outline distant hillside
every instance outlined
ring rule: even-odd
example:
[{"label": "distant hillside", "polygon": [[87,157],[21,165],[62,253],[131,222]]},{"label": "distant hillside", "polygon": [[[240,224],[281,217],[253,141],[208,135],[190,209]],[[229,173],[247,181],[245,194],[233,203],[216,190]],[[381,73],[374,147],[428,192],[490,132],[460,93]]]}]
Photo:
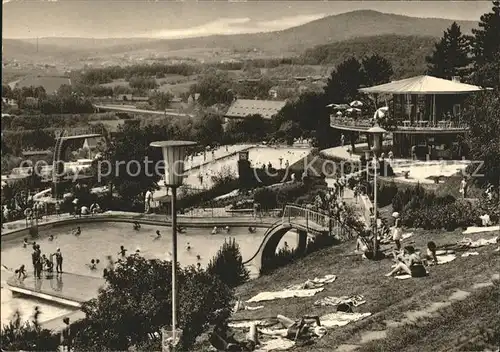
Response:
[{"label": "distant hillside", "polygon": [[[144,51],[160,53],[167,56],[169,51],[197,48],[220,48],[234,50],[258,49],[267,53],[278,55],[283,55],[291,53],[300,53],[309,48],[319,45],[364,37],[388,35],[441,37],[445,29],[451,25],[452,20],[444,19],[417,18],[391,14],[386,14],[369,10],[362,10],[327,17],[296,27],[281,31],[265,33],[233,35],[222,35],[171,40],[141,39],[98,39],[40,38],[39,43],[39,56],[53,49],[63,55],[68,55],[71,51],[75,51],[90,56],[122,55],[127,53]],[[26,50],[4,40],[4,52],[8,58],[14,58],[19,54],[25,55]],[[472,28],[477,27],[477,22],[471,21],[457,21],[464,33],[470,33]],[[35,42],[30,40],[30,45]]]},{"label": "distant hillside", "polygon": [[392,63],[394,72],[394,78],[402,78],[422,74],[426,71],[426,67],[425,56],[432,52],[436,38],[432,37],[414,36],[384,35],[378,36],[357,38],[325,45],[320,45],[306,51],[301,57],[307,64],[316,65],[336,65],[349,57],[353,56],[359,58],[376,53],[386,58]]}]

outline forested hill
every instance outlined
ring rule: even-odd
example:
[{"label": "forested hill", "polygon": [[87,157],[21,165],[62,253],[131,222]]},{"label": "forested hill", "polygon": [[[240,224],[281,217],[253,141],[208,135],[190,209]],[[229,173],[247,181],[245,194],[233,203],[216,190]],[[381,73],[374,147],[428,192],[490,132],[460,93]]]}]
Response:
[{"label": "forested hill", "polygon": [[386,58],[392,63],[394,72],[394,78],[403,78],[425,73],[426,67],[425,57],[431,53],[437,38],[425,36],[379,35],[381,36],[363,37],[323,45],[319,45],[305,51],[301,58],[304,63],[315,65],[336,65],[351,56],[358,58],[376,53]]}]

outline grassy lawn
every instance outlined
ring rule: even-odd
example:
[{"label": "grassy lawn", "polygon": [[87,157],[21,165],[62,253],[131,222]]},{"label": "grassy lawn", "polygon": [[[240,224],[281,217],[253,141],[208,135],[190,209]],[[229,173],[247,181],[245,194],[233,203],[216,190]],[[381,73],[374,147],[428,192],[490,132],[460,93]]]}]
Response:
[{"label": "grassy lawn", "polygon": [[[356,308],[355,312],[371,312],[372,316],[364,320],[331,330],[328,335],[311,346],[295,347],[298,351],[332,351],[341,344],[358,344],[363,332],[388,330],[387,322],[398,321],[405,318],[405,312],[424,308],[435,302],[446,299],[458,289],[466,290],[475,283],[488,281],[498,270],[500,259],[498,252],[493,252],[494,246],[480,248],[476,250],[481,255],[462,258],[459,254],[457,259],[450,263],[430,268],[430,275],[425,278],[402,280],[385,277],[385,273],[389,272],[392,263],[389,259],[377,262],[362,260],[360,256],[348,255],[354,251],[355,243],[350,242],[316,252],[268,275],[257,279],[238,288],[238,293],[245,300],[260,292],[280,290],[291,284],[301,283],[308,279],[334,273],[338,276],[335,282],[325,286],[325,290],[309,298],[295,298],[263,302],[265,308],[260,310],[238,312],[234,319],[258,319],[271,317],[282,314],[291,318],[314,314],[323,315],[334,311],[335,307],[314,307],[314,301],[325,296],[337,296],[358,294],[365,296],[367,303]],[[405,241],[415,241],[415,247],[423,250],[428,241],[433,240],[439,245],[452,244],[464,237],[459,230],[453,232],[413,230],[414,236]],[[467,235],[473,239],[482,238],[492,238],[495,233]],[[408,350],[405,346],[396,350]],[[418,342],[425,345],[425,340]],[[429,349],[421,347],[420,351]]]},{"label": "grassy lawn", "polygon": [[390,351],[410,351],[419,352],[424,350],[433,351],[451,350],[466,351],[491,351],[498,347],[500,336],[500,315],[498,314],[500,294],[500,286],[497,280],[494,286],[488,287],[474,293],[464,300],[456,302],[443,309],[432,318],[418,320],[413,324],[391,330],[385,339],[369,342],[357,350],[361,352]]}]

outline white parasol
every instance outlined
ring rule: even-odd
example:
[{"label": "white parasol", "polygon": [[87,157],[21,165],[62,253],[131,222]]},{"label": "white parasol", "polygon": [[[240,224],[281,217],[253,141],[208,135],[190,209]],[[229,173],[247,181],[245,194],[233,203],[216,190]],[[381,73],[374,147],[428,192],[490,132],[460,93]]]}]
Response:
[{"label": "white parasol", "polygon": [[386,116],[386,114],[389,110],[390,109],[386,106],[380,108],[375,111],[373,119],[377,120]]},{"label": "white parasol", "polygon": [[363,103],[360,101],[356,100],[350,103],[351,108],[352,107],[358,108],[363,106]]}]

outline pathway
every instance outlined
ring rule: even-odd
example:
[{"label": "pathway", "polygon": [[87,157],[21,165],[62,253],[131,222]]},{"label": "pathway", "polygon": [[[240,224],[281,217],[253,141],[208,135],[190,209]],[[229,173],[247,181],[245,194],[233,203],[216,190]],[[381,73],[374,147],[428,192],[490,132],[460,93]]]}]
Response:
[{"label": "pathway", "polygon": [[105,284],[105,280],[101,278],[87,276],[70,273],[64,273],[60,275],[52,275],[50,278],[45,276],[40,279],[36,279],[31,275],[21,281],[15,276],[8,279],[7,283],[12,291],[69,306],[80,308],[82,303],[97,297],[98,289]]}]

